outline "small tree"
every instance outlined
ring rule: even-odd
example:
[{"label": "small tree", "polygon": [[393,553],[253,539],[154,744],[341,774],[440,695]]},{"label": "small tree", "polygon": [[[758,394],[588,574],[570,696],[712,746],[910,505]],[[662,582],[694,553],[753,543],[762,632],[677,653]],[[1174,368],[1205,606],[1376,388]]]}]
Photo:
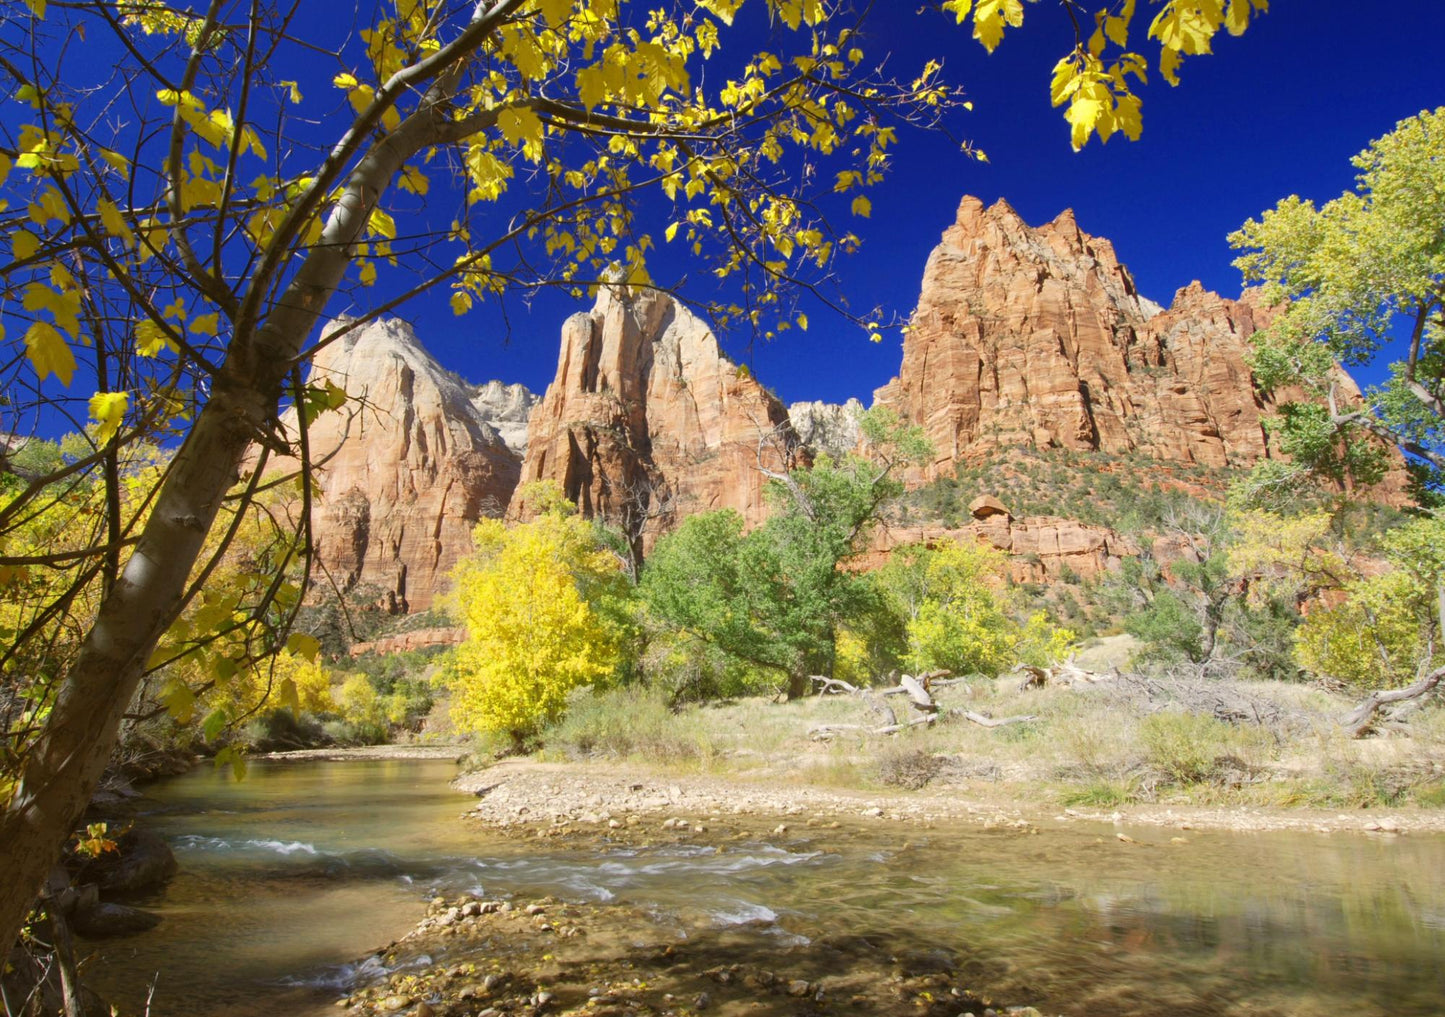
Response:
[{"label": "small tree", "polygon": [[948,541],[935,548],[915,547],[898,549],[878,577],[888,603],[903,621],[908,646],[902,662],[916,671],[944,668],[959,673],[998,674],[1019,661],[1047,666],[1063,656],[1074,639],[1070,631],[1053,626],[1043,612],[1034,612],[1021,624],[1003,586],[1007,562],[1002,552],[977,541]]},{"label": "small tree", "polygon": [[497,520],[482,520],[474,532],[475,551],[457,565],[452,597],[468,635],[456,650],[449,671],[453,717],[461,730],[503,732],[518,742],[563,712],[568,694],[578,687],[612,682],[622,664],[627,635],[616,606],[631,593],[616,557],[598,544],[596,530],[564,502],[554,502],[532,521],[509,528]]}]

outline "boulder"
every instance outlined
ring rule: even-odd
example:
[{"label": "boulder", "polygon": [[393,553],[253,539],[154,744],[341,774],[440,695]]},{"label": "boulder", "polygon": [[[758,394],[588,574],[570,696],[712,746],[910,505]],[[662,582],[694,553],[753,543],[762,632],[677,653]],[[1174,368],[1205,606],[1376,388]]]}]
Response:
[{"label": "boulder", "polygon": [[178,867],[173,851],[164,837],[151,830],[132,828],[116,838],[116,850],[86,860],[80,869],[77,877],[80,882],[95,883],[108,897],[141,894],[160,888],[174,876]]},{"label": "boulder", "polygon": [[981,495],[970,501],[969,510],[974,519],[983,520],[996,516],[1001,516],[1011,520],[1011,514],[999,499],[991,495]]},{"label": "boulder", "polygon": [[91,907],[77,908],[71,916],[72,926],[78,934],[90,939],[110,938],[135,934],[149,930],[159,925],[162,920],[160,916],[141,909],[114,903],[100,902]]}]

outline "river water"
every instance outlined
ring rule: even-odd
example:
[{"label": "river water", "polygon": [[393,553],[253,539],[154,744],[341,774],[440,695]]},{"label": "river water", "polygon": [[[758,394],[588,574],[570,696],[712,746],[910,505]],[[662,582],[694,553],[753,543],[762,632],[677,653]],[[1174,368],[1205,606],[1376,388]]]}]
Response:
[{"label": "river water", "polygon": [[653,908],[679,930],[740,926],[755,933],[764,952],[840,931],[896,932],[960,955],[982,991],[1068,1015],[1244,1015],[1430,1017],[1445,1013],[1445,838],[1187,831],[1139,829],[1123,844],[1112,827],[1069,826],[1031,836],[974,829],[797,829],[787,837],[727,844],[726,850],[687,844],[585,850],[490,837],[457,820],[468,800],[446,787],[454,765],[444,761],[257,762],[241,783],[208,766],[154,786],[143,822],[171,839],[182,867],[175,881],[146,904],[164,917],[157,930],[127,939],[92,945],[86,977],[128,1013],[231,1016],[319,1012],[369,972],[355,961],[398,936],[420,917],[428,897],[463,893],[621,902]]}]

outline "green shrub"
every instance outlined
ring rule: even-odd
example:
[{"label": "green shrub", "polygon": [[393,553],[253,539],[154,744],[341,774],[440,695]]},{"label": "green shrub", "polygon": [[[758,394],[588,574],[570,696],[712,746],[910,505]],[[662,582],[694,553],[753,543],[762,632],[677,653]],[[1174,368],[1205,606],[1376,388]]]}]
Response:
[{"label": "green shrub", "polygon": [[1183,786],[1208,781],[1214,772],[1217,759],[1225,749],[1229,732],[1228,725],[1211,717],[1188,713],[1169,711],[1154,714],[1144,719],[1140,726],[1140,738],[1150,764],[1173,782]]}]

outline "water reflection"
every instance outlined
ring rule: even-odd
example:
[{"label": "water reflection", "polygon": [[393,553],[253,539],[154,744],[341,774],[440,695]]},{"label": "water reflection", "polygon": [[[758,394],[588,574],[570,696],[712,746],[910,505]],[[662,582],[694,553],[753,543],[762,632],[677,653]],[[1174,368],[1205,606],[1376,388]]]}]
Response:
[{"label": "water reflection", "polygon": [[1030,837],[965,830],[923,833],[875,825],[855,830],[805,830],[776,842],[571,851],[481,837],[456,820],[466,801],[446,788],[450,763],[369,762],[257,765],[241,785],[207,769],[159,786],[150,822],[173,840],[182,864],[181,876],[151,903],[166,919],[156,931],[108,946],[92,967],[104,989],[134,1011],[158,971],[153,1014],[294,1012],[329,1000],[367,970],[358,960],[408,927],[433,893],[538,896],[646,905],[695,942],[722,934],[763,954],[866,932],[871,941],[933,943],[1000,998],[1037,1003],[1044,1011],[1080,1015],[1435,1015],[1445,1011],[1445,839],[1191,833],[1187,843],[1173,843],[1169,831],[1138,831],[1135,844],[1120,843],[1110,830],[1061,829]]}]

